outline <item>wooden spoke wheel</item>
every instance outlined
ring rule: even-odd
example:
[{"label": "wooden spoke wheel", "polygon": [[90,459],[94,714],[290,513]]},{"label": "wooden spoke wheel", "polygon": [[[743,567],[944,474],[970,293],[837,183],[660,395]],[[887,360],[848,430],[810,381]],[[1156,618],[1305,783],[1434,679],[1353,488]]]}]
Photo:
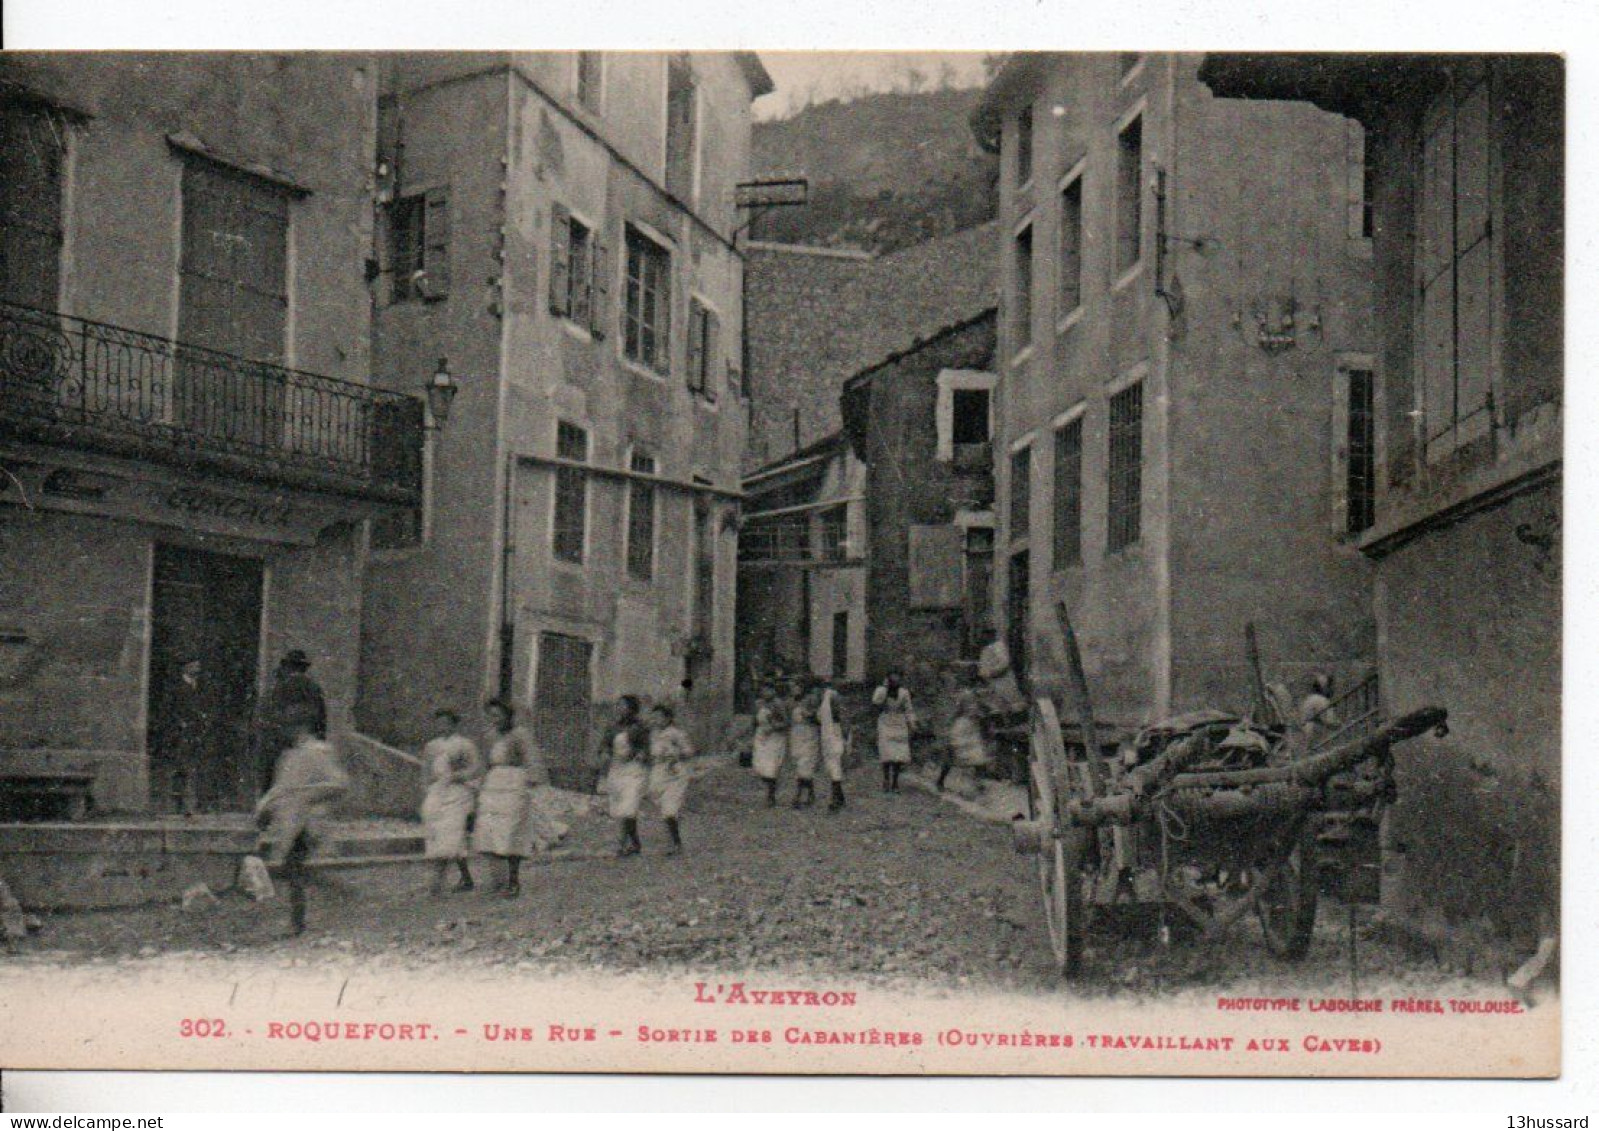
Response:
[{"label": "wooden spoke wheel", "polygon": [[1029,770],[1031,805],[1035,818],[1044,824],[1045,839],[1036,861],[1055,967],[1068,979],[1081,973],[1087,926],[1081,869],[1083,839],[1079,831],[1061,827],[1060,815],[1063,804],[1062,784],[1066,779],[1064,746],[1052,703],[1041,699],[1039,718],[1035,721]]},{"label": "wooden spoke wheel", "polygon": [[1268,949],[1279,958],[1298,960],[1305,956],[1312,940],[1318,900],[1318,879],[1310,863],[1314,858],[1314,844],[1307,837],[1298,837],[1288,857],[1266,872],[1256,907]]}]

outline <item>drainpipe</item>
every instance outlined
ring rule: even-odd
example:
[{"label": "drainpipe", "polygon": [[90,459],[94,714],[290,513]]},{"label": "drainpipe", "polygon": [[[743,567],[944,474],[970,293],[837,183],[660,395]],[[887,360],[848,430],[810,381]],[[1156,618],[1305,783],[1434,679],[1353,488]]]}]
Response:
[{"label": "drainpipe", "polygon": [[502,537],[498,665],[498,697],[506,702],[512,702],[513,692],[515,648],[515,622],[512,592],[514,587],[515,531],[513,520],[513,502],[516,484],[516,456],[513,452],[506,457],[505,486],[501,517]]},{"label": "drainpipe", "polygon": [[[1158,521],[1154,523],[1155,542],[1153,558],[1156,592],[1153,658],[1153,703],[1155,720],[1168,717],[1172,709],[1172,605],[1171,550],[1171,334],[1173,318],[1169,304],[1162,298],[1160,302],[1152,372],[1157,446],[1161,457],[1155,465],[1155,499],[1159,508]],[[1166,102],[1165,141],[1160,161],[1167,174],[1165,188],[1168,195],[1163,209],[1167,226],[1180,231],[1175,222],[1175,179],[1178,145],[1177,112],[1178,52],[1167,55],[1165,83]],[[1166,286],[1158,271],[1153,283],[1158,292]],[[1164,247],[1157,246],[1156,264],[1165,260]],[[1167,234],[1159,229],[1156,233],[1157,245],[1164,243]]]}]

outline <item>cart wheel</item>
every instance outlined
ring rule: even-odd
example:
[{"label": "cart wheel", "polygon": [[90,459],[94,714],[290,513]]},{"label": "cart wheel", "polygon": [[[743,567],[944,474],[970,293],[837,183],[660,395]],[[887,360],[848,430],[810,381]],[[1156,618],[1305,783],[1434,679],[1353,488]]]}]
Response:
[{"label": "cart wheel", "polygon": [[1315,848],[1302,837],[1285,860],[1266,874],[1264,886],[1256,906],[1268,949],[1278,957],[1291,960],[1304,958],[1312,939],[1318,899],[1318,878],[1307,864]]},{"label": "cart wheel", "polygon": [[1062,836],[1055,835],[1057,807],[1051,775],[1039,758],[1030,759],[1031,805],[1036,817],[1051,831],[1037,859],[1039,877],[1051,947],[1056,967],[1066,978],[1076,978],[1081,972],[1087,924],[1080,871],[1083,840],[1077,830],[1066,830]]}]

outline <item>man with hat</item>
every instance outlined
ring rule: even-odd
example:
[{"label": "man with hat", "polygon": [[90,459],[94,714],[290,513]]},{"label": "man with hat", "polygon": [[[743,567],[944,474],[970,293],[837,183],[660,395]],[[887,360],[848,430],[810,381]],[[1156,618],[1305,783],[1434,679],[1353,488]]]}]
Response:
[{"label": "man with hat", "polygon": [[263,792],[271,788],[275,766],[281,753],[293,744],[296,725],[303,722],[317,739],[326,739],[326,705],[322,689],[308,673],[311,665],[306,653],[298,647],[287,652],[280,661],[272,687],[258,712],[258,731],[257,770]]}]

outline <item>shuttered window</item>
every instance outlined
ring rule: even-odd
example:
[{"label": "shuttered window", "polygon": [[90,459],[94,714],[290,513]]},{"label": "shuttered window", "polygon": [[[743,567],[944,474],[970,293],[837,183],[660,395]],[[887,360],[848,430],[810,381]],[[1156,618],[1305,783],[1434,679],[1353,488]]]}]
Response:
[{"label": "shuttered window", "polygon": [[1056,428],[1054,439],[1053,566],[1058,570],[1079,564],[1081,560],[1082,417],[1078,417]]},{"label": "shuttered window", "polygon": [[0,103],[0,299],[45,309],[55,309],[58,299],[63,231],[63,174],[66,152],[66,124],[48,108],[26,103]]},{"label": "shuttered window", "polygon": [[1031,445],[1013,451],[1010,458],[1010,536],[1013,541],[1026,538],[1030,530],[1031,487],[1030,483],[1031,461]]},{"label": "shuttered window", "polygon": [[1494,233],[1492,224],[1489,84],[1457,78],[1424,115],[1418,215],[1419,364],[1427,457],[1434,460],[1490,432],[1492,424],[1493,344],[1497,329]]},{"label": "shuttered window", "polygon": [[670,373],[671,256],[670,252],[630,225],[626,232],[627,271],[623,326],[623,347],[625,356],[662,375]]},{"label": "shuttered window", "polygon": [[717,386],[716,375],[722,372],[719,319],[715,312],[696,299],[691,299],[690,306],[687,369],[687,383],[689,388],[711,402],[717,400]]},{"label": "shuttered window", "polygon": [[1136,383],[1109,398],[1110,419],[1108,465],[1108,515],[1107,548],[1113,552],[1136,543],[1141,535],[1142,452],[1142,383]]},{"label": "shuttered window", "polygon": [[1118,133],[1117,152],[1116,204],[1116,262],[1118,272],[1125,273],[1138,263],[1141,257],[1142,235],[1142,116],[1133,119]]},{"label": "shuttered window", "polygon": [[448,189],[441,187],[397,198],[389,207],[389,264],[391,279],[391,301],[396,303],[410,301],[438,301],[448,296],[451,283],[450,258],[450,218]]},{"label": "shuttered window", "polygon": [[[575,468],[557,467],[555,474],[555,490],[553,528],[553,552],[556,559],[580,565],[584,559],[586,544],[587,493],[587,472]],[[561,420],[558,424],[557,441],[557,456],[565,461],[588,462],[588,437],[585,429]]]},{"label": "shuttered window", "polygon": [[[639,580],[648,581],[653,577],[655,550],[655,516],[656,488],[651,484],[634,480],[628,483],[628,514],[626,556],[629,575]],[[656,474],[658,464],[652,455],[636,451],[631,454],[629,465],[633,472],[652,475]]]},{"label": "shuttered window", "polygon": [[1033,229],[1030,224],[1015,236],[1013,254],[1013,354],[1022,351],[1032,342],[1033,302]]},{"label": "shuttered window", "polygon": [[179,337],[183,342],[266,362],[283,362],[287,324],[289,192],[280,186],[194,157],[184,163],[182,182],[182,241]]},{"label": "shuttered window", "polygon": [[591,111],[598,112],[601,108],[603,66],[601,53],[596,51],[578,51],[576,62],[576,93],[578,101]]},{"label": "shuttered window", "polygon": [[551,312],[597,333],[603,321],[602,313],[606,263],[594,233],[559,203],[551,207],[551,229],[548,255],[549,261],[548,299]]},{"label": "shuttered window", "polygon": [[1017,119],[1015,143],[1016,181],[1019,186],[1032,180],[1034,160],[1034,109],[1031,104],[1020,111]]}]

